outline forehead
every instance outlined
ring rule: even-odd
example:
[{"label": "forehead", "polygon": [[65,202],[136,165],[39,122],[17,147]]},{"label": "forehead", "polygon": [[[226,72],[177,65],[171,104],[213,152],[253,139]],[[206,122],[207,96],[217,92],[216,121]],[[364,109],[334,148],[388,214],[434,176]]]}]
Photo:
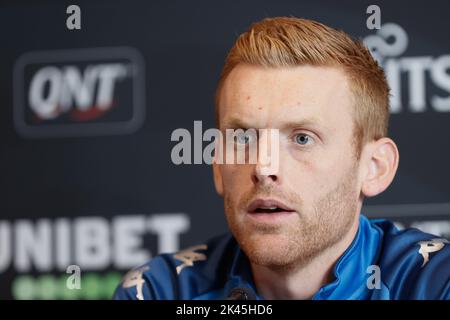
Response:
[{"label": "forehead", "polygon": [[344,72],[338,68],[317,66],[301,66],[285,68],[269,68],[240,64],[233,69],[225,80],[218,100],[220,125],[223,129],[237,119],[254,127],[266,127],[281,128],[287,123],[306,120],[314,122],[330,129],[337,129],[341,126],[350,126],[352,121],[352,96],[347,79]]}]

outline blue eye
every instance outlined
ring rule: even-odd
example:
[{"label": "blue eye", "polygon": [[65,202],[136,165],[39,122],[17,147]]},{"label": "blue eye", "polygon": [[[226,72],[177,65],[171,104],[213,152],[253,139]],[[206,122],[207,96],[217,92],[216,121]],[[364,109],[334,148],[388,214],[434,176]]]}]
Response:
[{"label": "blue eye", "polygon": [[251,136],[249,134],[245,133],[239,133],[235,135],[237,144],[239,144],[243,145],[248,144],[251,140]]},{"label": "blue eye", "polygon": [[297,134],[295,137],[295,142],[301,145],[305,145],[309,143],[312,138],[309,136],[305,134]]}]

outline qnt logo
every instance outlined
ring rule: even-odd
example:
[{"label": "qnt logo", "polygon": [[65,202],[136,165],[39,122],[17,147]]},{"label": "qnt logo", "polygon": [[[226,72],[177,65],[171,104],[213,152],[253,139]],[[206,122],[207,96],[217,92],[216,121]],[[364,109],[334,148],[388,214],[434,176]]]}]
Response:
[{"label": "qnt logo", "polygon": [[129,134],[139,129],[145,118],[145,68],[143,58],[136,49],[125,47],[116,48],[98,48],[26,53],[19,58],[14,69],[14,123],[17,130],[20,135],[27,138],[37,138],[79,136],[92,136],[116,134]]}]

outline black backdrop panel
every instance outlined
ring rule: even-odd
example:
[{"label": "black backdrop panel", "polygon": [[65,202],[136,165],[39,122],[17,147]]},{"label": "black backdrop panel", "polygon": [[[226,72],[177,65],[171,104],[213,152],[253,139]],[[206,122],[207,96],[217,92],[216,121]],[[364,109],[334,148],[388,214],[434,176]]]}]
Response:
[{"label": "black backdrop panel", "polygon": [[[2,47],[0,51],[0,134],[1,138],[0,169],[0,298],[19,299],[101,299],[110,297],[123,272],[160,252],[171,251],[201,242],[227,230],[222,201],[214,191],[211,167],[205,164],[176,165],[171,162],[171,151],[175,144],[170,138],[175,129],[184,128],[194,133],[194,120],[202,121],[203,130],[214,127],[213,95],[225,56],[238,35],[253,22],[269,16],[295,16],[314,19],[362,38],[377,51],[395,92],[389,135],[398,143],[401,159],[398,175],[388,191],[368,201],[363,212],[372,217],[387,217],[405,226],[415,226],[450,238],[449,138],[450,134],[450,43],[448,39],[450,2],[446,1],[378,1],[384,34],[366,27],[368,1],[251,1],[75,1],[81,10],[81,30],[68,30],[66,9],[72,2],[53,1],[8,2],[0,5],[0,31]],[[81,290],[69,290],[66,285],[68,265],[81,267]]]}]

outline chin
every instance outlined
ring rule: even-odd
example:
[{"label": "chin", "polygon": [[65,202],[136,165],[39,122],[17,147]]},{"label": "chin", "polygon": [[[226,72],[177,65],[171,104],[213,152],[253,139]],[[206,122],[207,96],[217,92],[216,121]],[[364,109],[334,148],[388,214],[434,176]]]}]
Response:
[{"label": "chin", "polygon": [[289,241],[287,236],[282,234],[254,234],[249,236],[244,236],[244,239],[238,239],[241,247],[252,263],[268,267],[283,267],[292,263],[296,258],[292,256],[293,250],[289,247],[293,244]]}]

